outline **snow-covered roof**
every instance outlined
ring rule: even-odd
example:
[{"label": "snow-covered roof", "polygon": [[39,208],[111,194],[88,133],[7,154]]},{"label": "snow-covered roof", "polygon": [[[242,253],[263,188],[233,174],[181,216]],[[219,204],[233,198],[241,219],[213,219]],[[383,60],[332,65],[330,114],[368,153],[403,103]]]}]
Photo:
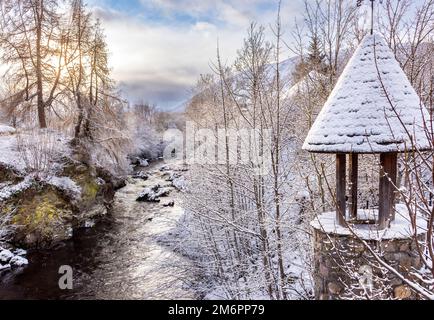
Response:
[{"label": "snow-covered roof", "polygon": [[419,150],[430,150],[430,143],[424,129],[424,121],[430,120],[428,113],[417,94],[382,36],[376,35],[368,35],[364,38],[345,68],[337,83],[310,130],[303,146],[304,150],[315,152],[338,153],[368,153],[401,152],[412,148],[411,138]]}]

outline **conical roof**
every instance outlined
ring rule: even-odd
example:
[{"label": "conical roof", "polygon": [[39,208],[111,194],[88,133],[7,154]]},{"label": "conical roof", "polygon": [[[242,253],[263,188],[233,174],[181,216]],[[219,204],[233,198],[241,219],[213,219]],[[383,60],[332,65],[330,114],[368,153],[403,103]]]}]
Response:
[{"label": "conical roof", "polygon": [[376,34],[366,36],[357,49],[345,68],[336,85],[309,132],[302,149],[313,152],[338,153],[371,153],[402,152],[416,147],[422,150],[430,150],[430,144],[424,129],[424,122],[429,120],[429,115],[411,84],[382,36]]}]

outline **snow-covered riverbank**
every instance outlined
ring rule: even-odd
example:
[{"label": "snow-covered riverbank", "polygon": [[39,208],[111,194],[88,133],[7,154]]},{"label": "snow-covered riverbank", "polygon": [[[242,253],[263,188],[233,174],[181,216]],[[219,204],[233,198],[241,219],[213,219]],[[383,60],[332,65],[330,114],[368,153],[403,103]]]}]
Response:
[{"label": "snow-covered riverbank", "polygon": [[[183,215],[183,210],[179,205],[178,197],[179,192],[173,185],[182,185],[182,172],[173,167],[157,163],[143,170],[148,174],[146,179],[129,177],[125,187],[116,192],[111,212],[92,228],[84,228],[79,230],[70,241],[65,242],[56,250],[35,251],[28,254],[29,266],[21,270],[12,270],[1,279],[0,296],[4,299],[12,298],[65,299],[191,299],[198,298],[197,292],[193,289],[197,276],[193,262],[173,249],[167,241],[175,234],[175,229]],[[144,202],[136,201],[139,194],[146,188],[151,188],[157,185],[169,189],[169,193],[158,202]],[[59,290],[58,285],[58,267],[65,264],[73,267],[74,286],[73,290]],[[166,205],[172,202],[173,206]]]}]

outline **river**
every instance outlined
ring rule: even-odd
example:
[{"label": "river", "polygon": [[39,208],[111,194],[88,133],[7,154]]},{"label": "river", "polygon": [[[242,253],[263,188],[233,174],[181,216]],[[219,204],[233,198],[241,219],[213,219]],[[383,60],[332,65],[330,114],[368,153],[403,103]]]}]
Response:
[{"label": "river", "polygon": [[[126,186],[117,192],[112,210],[93,227],[76,230],[72,239],[60,244],[56,249],[28,252],[29,265],[24,269],[7,273],[0,278],[0,299],[193,299],[198,297],[190,285],[195,281],[193,263],[157,241],[157,237],[167,234],[174,227],[183,214],[182,208],[177,205],[177,192],[174,188],[168,197],[161,198],[161,203],[136,202],[137,196],[144,187],[157,184],[166,185],[167,172],[158,171],[159,164],[149,168],[150,177],[147,181],[129,178]],[[70,265],[73,270],[73,290],[61,290],[57,284],[60,276],[58,272],[61,265]],[[174,207],[164,207],[163,204],[172,200],[176,201]]]}]

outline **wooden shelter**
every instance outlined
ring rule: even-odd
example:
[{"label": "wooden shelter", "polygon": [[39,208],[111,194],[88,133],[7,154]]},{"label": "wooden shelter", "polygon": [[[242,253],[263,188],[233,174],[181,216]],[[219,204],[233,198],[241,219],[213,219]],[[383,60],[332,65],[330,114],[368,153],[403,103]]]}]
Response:
[{"label": "wooden shelter", "polygon": [[[340,225],[345,226],[347,219],[357,221],[358,203],[358,154],[379,154],[381,166],[380,172],[378,222],[379,227],[385,229],[394,218],[395,193],[397,174],[397,153],[413,150],[430,150],[430,142],[425,130],[425,121],[429,119],[429,115],[386,42],[379,34],[368,34],[362,41],[345,68],[336,85],[309,132],[303,146],[304,150],[317,153],[336,153],[336,216]],[[350,180],[350,209],[347,213],[346,189],[347,154]]]}]

